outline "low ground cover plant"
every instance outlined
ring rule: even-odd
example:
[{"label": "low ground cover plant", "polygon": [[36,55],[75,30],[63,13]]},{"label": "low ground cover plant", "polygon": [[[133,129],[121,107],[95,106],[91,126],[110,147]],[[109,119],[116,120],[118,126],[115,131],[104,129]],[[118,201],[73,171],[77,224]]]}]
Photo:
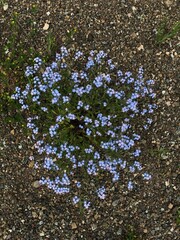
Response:
[{"label": "low ground cover plant", "polygon": [[[141,154],[141,150],[137,144],[141,137],[140,132],[147,129],[152,122],[151,115],[156,107],[154,103],[155,94],[153,90],[154,80],[145,80],[143,76],[143,70],[141,66],[135,79],[131,72],[122,73],[104,51],[90,51],[87,55],[80,51],[74,51],[63,46],[56,55],[54,61],[48,64],[38,57],[34,59],[34,64],[26,68],[25,75],[27,79],[27,83],[24,88],[16,87],[15,92],[11,97],[21,105],[21,111],[26,115],[27,121],[27,128],[34,142],[34,146],[41,160],[36,160],[35,156],[30,156],[30,160],[35,161],[35,167],[45,169],[45,174],[39,182],[58,194],[63,194],[74,193],[72,200],[73,204],[81,203],[85,208],[89,207],[91,203],[88,197],[88,192],[85,196],[80,193],[83,191],[83,185],[88,181],[94,181],[95,185],[94,193],[101,199],[106,198],[106,186],[100,183],[99,179],[103,174],[108,173],[112,178],[112,182],[116,182],[121,180],[121,176],[120,172],[125,169],[133,175],[137,171],[141,173],[143,179],[148,181],[152,176],[144,170],[138,158]],[[127,189],[132,190],[134,186],[133,178],[127,182]]]}]

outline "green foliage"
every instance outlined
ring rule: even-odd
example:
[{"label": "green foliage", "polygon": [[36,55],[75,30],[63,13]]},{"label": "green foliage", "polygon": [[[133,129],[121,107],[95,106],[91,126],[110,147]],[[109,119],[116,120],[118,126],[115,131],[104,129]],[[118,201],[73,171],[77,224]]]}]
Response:
[{"label": "green foliage", "polygon": [[125,236],[125,239],[123,240],[137,240],[137,236],[133,227],[129,225],[127,228]]},{"label": "green foliage", "polygon": [[[0,110],[5,118],[6,122],[21,122],[23,119],[21,112],[19,110],[19,105],[10,99],[15,87],[17,84],[22,87],[25,85],[26,81],[24,74],[24,69],[26,65],[30,65],[33,63],[33,59],[37,56],[36,41],[38,30],[34,23],[34,18],[38,11],[38,7],[34,4],[30,10],[32,18],[27,18],[25,24],[29,27],[29,31],[24,31],[23,27],[21,26],[19,13],[14,12],[10,20],[7,24],[6,28],[10,33],[9,37],[5,43],[2,47],[1,57],[0,62],[0,80],[1,78],[0,87]],[[56,47],[55,40],[55,36],[50,31],[45,38],[45,46],[47,46],[46,51],[44,51],[44,54],[38,52],[38,56],[46,55],[46,60],[48,60],[52,54],[52,52],[54,53]],[[14,112],[16,108],[16,113]]]},{"label": "green foliage", "polygon": [[22,128],[25,124],[25,119],[22,113],[21,113],[19,104],[12,100],[11,97],[8,92],[5,92],[0,94],[0,111],[3,117],[5,122],[8,123],[19,123]]},{"label": "green foliage", "polygon": [[159,44],[161,44],[165,42],[165,41],[173,38],[173,37],[178,35],[180,30],[180,23],[179,21],[173,24],[173,25],[169,30],[167,22],[168,24],[168,21],[166,20],[164,20],[160,25],[157,30],[156,38],[156,42]]},{"label": "green foliage", "polygon": [[33,15],[38,13],[39,9],[37,5],[35,4],[34,3],[30,9],[31,14],[33,14]]},{"label": "green foliage", "polygon": [[147,150],[149,154],[153,157],[157,157],[159,159],[165,159],[168,154],[169,154],[169,150],[167,148],[161,147],[159,148],[153,148],[155,149],[152,148]]},{"label": "green foliage", "polygon": [[18,18],[18,13],[14,13],[14,14],[10,21],[9,31],[11,31],[11,34],[6,42],[3,47],[2,56],[0,61],[1,69],[0,75],[2,82],[1,91],[6,91],[11,90],[10,85],[13,89],[16,83],[23,82],[24,75],[23,71],[25,62],[26,63],[31,63],[33,58],[35,57],[35,50],[31,47],[28,46],[25,38],[23,37],[22,39],[22,31]]},{"label": "green foliage", "polygon": [[66,45],[70,44],[73,40],[74,39],[74,35],[77,33],[77,29],[75,28],[71,28],[73,29],[67,30],[66,34],[66,38],[65,41]]}]

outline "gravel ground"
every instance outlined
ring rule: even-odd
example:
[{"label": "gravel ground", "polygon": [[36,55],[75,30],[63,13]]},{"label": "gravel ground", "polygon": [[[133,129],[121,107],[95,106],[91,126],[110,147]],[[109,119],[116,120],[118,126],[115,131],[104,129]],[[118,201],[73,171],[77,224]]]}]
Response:
[{"label": "gravel ground", "polygon": [[[38,30],[35,46],[42,51],[45,37],[50,32],[56,34],[56,40],[61,46],[67,31],[76,28],[77,32],[74,37],[73,45],[83,50],[96,49],[102,49],[109,52],[119,65],[122,70],[129,70],[136,73],[139,66],[144,66],[146,78],[153,78],[156,82],[158,109],[154,117],[154,123],[150,130],[144,134],[140,144],[143,150],[142,156],[144,164],[153,177],[149,184],[137,179],[137,188],[130,192],[126,192],[121,184],[110,186],[108,196],[104,201],[94,200],[94,205],[86,212],[80,213],[78,208],[74,207],[63,198],[53,194],[35,184],[41,174],[36,170],[34,170],[27,160],[32,149],[30,140],[26,138],[16,125],[4,124],[3,115],[0,119],[0,142],[1,182],[0,188],[1,194],[1,224],[0,239],[24,240],[63,239],[67,240],[84,239],[90,240],[94,239],[101,240],[126,239],[128,226],[133,226],[138,239],[149,240],[178,240],[177,210],[180,205],[178,169],[179,162],[178,155],[178,143],[180,136],[180,128],[178,119],[179,101],[178,62],[178,36],[160,45],[156,45],[155,36],[157,29],[162,21],[167,17],[169,29],[178,19],[178,0],[154,1],[148,0],[144,1],[136,0],[132,1],[116,0],[108,1],[104,0],[88,1],[84,0],[48,1],[18,0],[14,1],[6,0],[8,4],[7,11],[0,7],[1,37],[1,47],[11,33],[6,26],[13,13],[19,12],[19,22],[22,27],[22,34],[26,34],[29,29],[26,19],[33,19]],[[30,11],[34,3],[37,7],[37,13]]]}]

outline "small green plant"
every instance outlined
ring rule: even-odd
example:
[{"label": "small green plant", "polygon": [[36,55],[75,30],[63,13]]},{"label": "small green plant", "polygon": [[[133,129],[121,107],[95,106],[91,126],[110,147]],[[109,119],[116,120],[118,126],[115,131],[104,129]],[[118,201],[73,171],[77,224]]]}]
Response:
[{"label": "small green plant", "polygon": [[[56,50],[58,49],[56,40],[55,35],[51,32],[53,31],[49,31],[46,37],[47,54],[48,58],[52,57],[55,53]],[[48,59],[45,60],[48,61]]]},{"label": "small green plant", "polygon": [[1,70],[0,75],[2,87],[1,85],[1,92],[12,90],[10,87],[14,88],[14,87],[17,83],[18,82],[23,82],[24,76],[23,70],[25,62],[26,63],[31,63],[33,59],[36,55],[35,50],[31,47],[27,45],[26,36],[23,36],[21,27],[18,21],[18,13],[14,13],[13,17],[11,18],[10,23],[9,29],[11,33],[11,34],[7,40],[3,47],[2,56],[0,60]]},{"label": "small green plant", "polygon": [[30,13],[35,15],[36,14],[37,14],[39,10],[38,5],[35,4],[34,3],[30,9]]},{"label": "small green plant", "polygon": [[132,226],[128,226],[125,234],[125,239],[123,240],[137,240],[137,236],[133,227]]},{"label": "small green plant", "polygon": [[153,148],[155,149],[152,148],[148,149],[148,153],[153,157],[157,157],[159,159],[165,159],[166,157],[167,155],[168,157],[169,151],[167,148],[161,147],[159,148]]},{"label": "small green plant", "polygon": [[156,42],[159,44],[161,44],[165,42],[165,41],[173,38],[173,37],[178,35],[180,30],[180,23],[179,21],[173,24],[173,26],[169,29],[167,24],[167,20],[164,20],[160,25],[157,30],[156,38]]},{"label": "small green plant", "polygon": [[65,40],[65,44],[67,45],[71,43],[74,39],[74,37],[77,32],[77,28],[74,28],[67,30]]},{"label": "small green plant", "polygon": [[[112,176],[112,182],[118,181],[120,176],[119,170],[127,168],[130,173],[143,170],[141,164],[137,159],[142,151],[136,146],[136,142],[141,138],[137,131],[138,127],[148,128],[152,121],[148,116],[153,112],[157,105],[153,103],[155,95],[152,88],[154,80],[144,80],[142,67],[139,68],[137,79],[134,79],[131,72],[122,73],[104,51],[91,50],[88,54],[72,49],[68,49],[63,46],[50,63],[38,57],[35,58],[33,64],[27,67],[25,73],[27,79],[27,83],[25,87],[16,87],[15,92],[12,97],[21,107],[21,112],[27,116],[27,127],[35,144],[34,147],[38,153],[44,156],[41,162],[36,162],[36,166],[40,168],[44,168],[47,175],[40,180],[41,184],[46,186],[58,194],[64,194],[73,191],[74,195],[72,201],[75,205],[82,200],[85,208],[90,207],[89,196],[86,186],[90,186],[87,180],[91,182],[96,188],[95,192],[100,199],[105,199],[106,191],[102,177],[109,172]],[[142,171],[143,180],[149,180],[151,175]],[[126,183],[129,190],[133,190],[133,183],[131,180]],[[30,159],[35,159],[32,155]],[[81,188],[82,184],[85,188]]]},{"label": "small green plant", "polygon": [[5,122],[19,122],[23,121],[22,114],[18,111],[19,107],[10,97],[16,84],[20,84],[22,87],[24,83],[24,74],[23,69],[25,63],[31,63],[36,55],[36,51],[33,47],[27,46],[26,36],[22,35],[22,31],[20,25],[18,21],[18,13],[14,13],[10,21],[9,30],[11,33],[9,37],[5,43],[2,48],[0,63],[0,80],[1,78],[0,87],[0,110],[3,114]]}]

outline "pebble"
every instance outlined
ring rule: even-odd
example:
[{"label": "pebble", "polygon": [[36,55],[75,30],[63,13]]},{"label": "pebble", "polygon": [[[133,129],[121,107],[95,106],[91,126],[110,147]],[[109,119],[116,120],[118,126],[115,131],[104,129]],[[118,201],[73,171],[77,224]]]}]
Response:
[{"label": "pebble", "polygon": [[8,7],[8,4],[6,3],[4,3],[3,8],[4,11],[7,11]]},{"label": "pebble", "polygon": [[169,209],[172,209],[173,208],[173,204],[171,202],[168,206]]},{"label": "pebble", "polygon": [[165,3],[168,8],[173,4],[173,0],[166,0]]},{"label": "pebble", "polygon": [[92,231],[96,230],[97,229],[97,225],[96,224],[92,224],[91,227]]},{"label": "pebble", "polygon": [[122,235],[122,229],[120,227],[117,232],[118,237],[119,236]]},{"label": "pebble", "polygon": [[45,234],[44,232],[43,232],[42,232],[39,234],[41,237],[46,235]]},{"label": "pebble", "polygon": [[45,23],[43,27],[43,30],[48,30],[49,28],[49,24],[47,23]]},{"label": "pebble", "polygon": [[39,188],[41,185],[39,181],[37,180],[33,182],[32,185],[34,188]]},{"label": "pebble", "polygon": [[170,183],[168,179],[166,182],[165,180],[165,185],[168,186],[170,185]]},{"label": "pebble", "polygon": [[33,219],[34,218],[38,218],[38,216],[36,212],[32,212]]},{"label": "pebble", "polygon": [[142,44],[138,47],[137,48],[138,51],[144,50],[144,46]]},{"label": "pebble", "polygon": [[118,205],[119,201],[120,200],[116,200],[112,202],[112,206],[114,207]]}]

